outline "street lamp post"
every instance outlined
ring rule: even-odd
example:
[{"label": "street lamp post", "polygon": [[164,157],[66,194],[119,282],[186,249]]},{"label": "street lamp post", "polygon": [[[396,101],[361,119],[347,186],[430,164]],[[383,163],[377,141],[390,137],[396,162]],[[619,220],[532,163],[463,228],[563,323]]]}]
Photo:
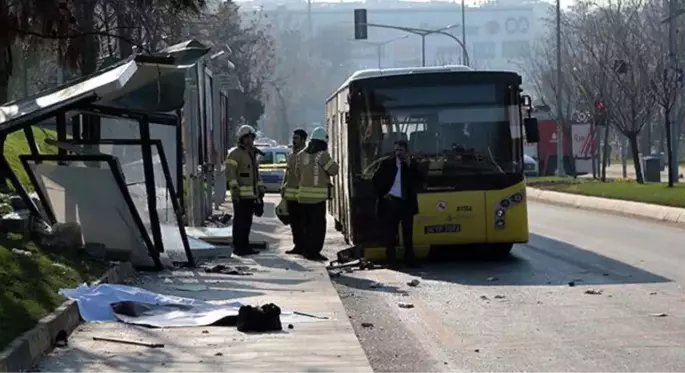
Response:
[{"label": "street lamp post", "polygon": [[564,161],[563,124],[562,96],[563,84],[562,64],[561,41],[561,7],[560,0],[556,0],[556,71],[556,86],[557,84],[556,94],[557,130],[556,128],[557,140],[556,148],[557,156],[557,176],[565,176]]},{"label": "street lamp post", "polygon": [[398,30],[401,31],[421,36],[422,40],[422,66],[425,66],[425,37],[434,34],[440,34],[448,37],[452,39],[461,47],[466,66],[470,66],[470,59],[464,43],[460,39],[445,31],[459,25],[450,25],[443,28],[431,30],[425,29],[406,27],[378,24],[367,23],[367,27],[374,27]]},{"label": "street lamp post", "polygon": [[[462,40],[461,40],[465,47],[466,43],[466,27],[465,6],[465,0],[461,0],[461,17],[462,23],[461,28],[462,36]],[[462,64],[466,64],[465,61],[465,56],[463,53],[462,58]]]}]

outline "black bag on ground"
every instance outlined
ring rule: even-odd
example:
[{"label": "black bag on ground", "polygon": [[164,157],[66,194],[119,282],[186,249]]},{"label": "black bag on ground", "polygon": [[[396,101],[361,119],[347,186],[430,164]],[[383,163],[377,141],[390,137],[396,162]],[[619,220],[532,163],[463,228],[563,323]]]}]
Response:
[{"label": "black bag on ground", "polygon": [[280,318],[281,310],[278,306],[272,303],[261,306],[255,307],[247,305],[240,307],[237,319],[237,330],[243,332],[257,332],[280,331],[282,330],[282,326]]}]

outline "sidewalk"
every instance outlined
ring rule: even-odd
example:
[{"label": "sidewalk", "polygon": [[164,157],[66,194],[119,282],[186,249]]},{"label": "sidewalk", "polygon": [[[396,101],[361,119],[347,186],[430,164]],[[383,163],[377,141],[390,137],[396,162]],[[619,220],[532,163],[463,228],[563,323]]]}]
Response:
[{"label": "sidewalk", "polygon": [[[327,320],[312,319],[295,322],[290,330],[284,322],[284,332],[264,334],[244,334],[231,327],[209,327],[158,329],[143,328],[120,323],[82,324],[69,340],[69,347],[55,350],[37,367],[42,371],[91,371],[104,372],[127,371],[168,372],[182,371],[309,372],[373,372],[353,330],[337,293],[330,282],[323,263],[315,263],[285,255],[283,251],[289,249],[289,231],[273,217],[273,203],[277,198],[269,198],[264,217],[254,226],[252,239],[267,239],[271,245],[269,250],[249,259],[236,257],[212,262],[251,266],[252,277],[205,273],[201,270],[182,270],[157,274],[141,274],[136,286],[155,292],[210,301],[236,301],[253,305],[273,302],[286,311],[297,311],[331,318]],[[164,348],[151,348],[106,342],[93,341],[94,336],[165,344]],[[193,291],[182,290],[177,287],[184,284],[195,284],[208,289]]]}]

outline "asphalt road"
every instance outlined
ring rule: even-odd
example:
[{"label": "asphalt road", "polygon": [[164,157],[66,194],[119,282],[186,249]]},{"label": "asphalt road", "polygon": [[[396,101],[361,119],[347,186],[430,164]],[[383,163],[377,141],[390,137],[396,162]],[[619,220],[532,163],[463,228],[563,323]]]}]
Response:
[{"label": "asphalt road", "polygon": [[[530,227],[533,235],[529,244],[516,246],[510,259],[496,262],[466,260],[428,264],[414,273],[379,270],[343,274],[333,279],[357,334],[375,371],[379,372],[474,371],[685,371],[685,229],[597,213],[533,203],[530,207]],[[407,285],[413,278],[421,282],[416,288]],[[414,308],[401,308],[399,303],[410,303]]]}]

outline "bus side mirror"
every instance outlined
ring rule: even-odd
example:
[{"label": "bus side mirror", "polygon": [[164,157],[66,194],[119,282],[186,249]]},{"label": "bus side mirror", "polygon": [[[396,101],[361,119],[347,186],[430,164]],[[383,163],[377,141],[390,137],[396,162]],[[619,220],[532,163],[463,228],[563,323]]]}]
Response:
[{"label": "bus side mirror", "polygon": [[524,126],[526,137],[526,143],[538,143],[540,139],[538,124],[537,118],[524,118]]}]

